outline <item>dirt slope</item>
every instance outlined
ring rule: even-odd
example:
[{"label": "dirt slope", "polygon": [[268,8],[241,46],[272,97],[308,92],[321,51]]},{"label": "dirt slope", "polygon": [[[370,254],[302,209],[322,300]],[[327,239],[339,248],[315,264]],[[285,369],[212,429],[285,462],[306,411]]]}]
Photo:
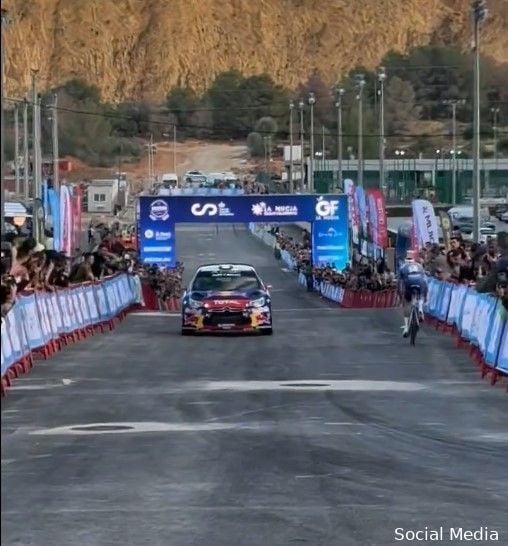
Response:
[{"label": "dirt slope", "polygon": [[[144,98],[160,100],[175,84],[186,84],[202,91],[219,72],[235,67],[247,75],[268,72],[279,83],[292,87],[305,80],[314,69],[318,69],[328,83],[334,82],[338,75],[358,64],[374,67],[388,50],[405,51],[412,46],[432,42],[457,43],[466,48],[470,43],[470,0],[29,0],[4,0],[1,7],[9,9],[12,21],[7,34],[7,83],[9,93],[23,94],[29,85],[31,67],[39,67],[42,86],[46,87],[77,77],[97,84],[105,99],[115,101]],[[508,2],[504,0],[489,0],[490,16],[484,38],[485,51],[498,60],[508,61]]]}]

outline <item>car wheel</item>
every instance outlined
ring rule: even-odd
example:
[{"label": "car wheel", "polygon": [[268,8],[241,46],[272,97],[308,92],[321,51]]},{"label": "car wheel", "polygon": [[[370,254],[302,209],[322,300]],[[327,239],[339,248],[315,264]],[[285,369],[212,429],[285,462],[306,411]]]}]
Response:
[{"label": "car wheel", "polygon": [[194,332],[191,330],[182,328],[181,331],[181,335],[184,336],[189,336],[193,335]]},{"label": "car wheel", "polygon": [[262,334],[265,335],[271,335],[273,334],[273,330],[271,326],[270,328],[264,329],[262,330]]}]

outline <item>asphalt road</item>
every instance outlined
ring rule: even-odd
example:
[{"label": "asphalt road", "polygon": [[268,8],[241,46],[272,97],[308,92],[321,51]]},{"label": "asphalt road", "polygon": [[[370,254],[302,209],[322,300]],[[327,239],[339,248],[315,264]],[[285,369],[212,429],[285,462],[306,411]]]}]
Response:
[{"label": "asphalt road", "polygon": [[[484,525],[500,534],[498,544],[508,543],[507,394],[481,381],[467,354],[454,348],[452,340],[425,327],[413,349],[400,335],[400,315],[394,310],[341,310],[298,288],[293,274],[285,272],[266,247],[243,230],[187,227],[178,234],[179,251],[191,271],[198,263],[228,260],[251,262],[274,288],[275,330],[272,337],[180,337],[178,316],[130,315],[115,332],[93,338],[67,349],[48,362],[39,362],[28,378],[18,381],[2,404],[2,544],[32,546],[286,546],[294,544],[355,546],[409,544],[395,541],[395,528],[411,530],[444,526],[445,538],[450,526],[474,529]],[[68,427],[103,423],[135,427],[121,432],[72,430]]]}]

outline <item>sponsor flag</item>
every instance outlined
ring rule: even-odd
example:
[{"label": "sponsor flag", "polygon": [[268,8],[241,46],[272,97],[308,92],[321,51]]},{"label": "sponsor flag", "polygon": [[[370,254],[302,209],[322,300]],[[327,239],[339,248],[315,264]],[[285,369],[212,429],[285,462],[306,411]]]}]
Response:
[{"label": "sponsor flag", "polygon": [[441,227],[443,236],[444,243],[447,250],[450,248],[450,241],[452,234],[452,225],[451,220],[449,214],[445,211],[439,211],[439,215],[441,223]]},{"label": "sponsor flag", "polygon": [[413,221],[415,232],[415,242],[418,249],[423,247],[428,243],[439,243],[439,238],[438,225],[433,206],[429,201],[421,199],[412,200]]},{"label": "sponsor flag", "polygon": [[386,248],[388,245],[388,237],[385,201],[383,193],[380,190],[375,189],[367,191],[370,230],[371,238],[375,245],[382,248]]},{"label": "sponsor flag", "polygon": [[72,234],[72,213],[70,192],[68,187],[63,184],[60,188],[60,224],[61,228],[60,235],[60,248],[66,255],[71,256],[72,254],[72,243],[73,239]]}]

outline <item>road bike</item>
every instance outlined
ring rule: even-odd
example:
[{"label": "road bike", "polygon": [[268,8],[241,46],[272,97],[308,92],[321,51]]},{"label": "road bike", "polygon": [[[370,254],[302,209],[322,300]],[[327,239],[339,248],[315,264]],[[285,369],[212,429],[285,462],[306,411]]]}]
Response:
[{"label": "road bike", "polygon": [[412,291],[411,308],[409,319],[409,327],[408,332],[411,345],[415,346],[416,337],[419,329],[420,319],[419,303],[420,299],[420,291],[419,287],[413,287]]}]

